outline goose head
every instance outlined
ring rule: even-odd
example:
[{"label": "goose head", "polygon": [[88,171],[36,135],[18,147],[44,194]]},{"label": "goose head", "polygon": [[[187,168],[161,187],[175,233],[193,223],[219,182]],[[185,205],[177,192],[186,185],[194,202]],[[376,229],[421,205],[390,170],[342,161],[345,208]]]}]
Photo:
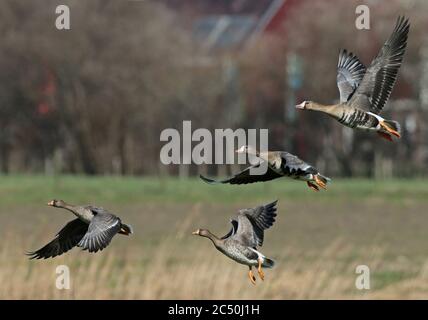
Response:
[{"label": "goose head", "polygon": [[303,101],[302,103],[295,106],[297,108],[295,109],[306,110],[319,111],[331,114],[332,112],[332,107],[333,109],[337,106],[335,105],[325,105],[311,101]]},{"label": "goose head", "polygon": [[239,154],[248,154],[257,155],[257,153],[256,149],[251,146],[245,145],[244,145],[235,151],[235,152]]},{"label": "goose head", "polygon": [[221,240],[209,231],[210,230],[204,229],[198,229],[191,234],[196,235],[207,238],[210,240],[211,240],[215,247],[219,248],[221,245],[222,240]]},{"label": "goose head", "polygon": [[209,230],[205,229],[197,229],[196,231],[192,232],[193,235],[197,235],[199,236],[208,238],[212,240],[216,239],[216,235],[215,237]]},{"label": "goose head", "polygon": [[302,103],[295,106],[297,109],[301,109],[303,110],[307,109],[311,109],[312,103],[311,101],[303,101]]},{"label": "goose head", "polygon": [[204,237],[208,236],[208,235],[210,232],[208,230],[204,229],[198,229],[195,231],[191,233],[194,235],[196,235]]},{"label": "goose head", "polygon": [[54,200],[49,201],[47,205],[49,206],[58,207],[63,207],[65,206],[65,202],[62,200],[58,200],[54,199]]}]

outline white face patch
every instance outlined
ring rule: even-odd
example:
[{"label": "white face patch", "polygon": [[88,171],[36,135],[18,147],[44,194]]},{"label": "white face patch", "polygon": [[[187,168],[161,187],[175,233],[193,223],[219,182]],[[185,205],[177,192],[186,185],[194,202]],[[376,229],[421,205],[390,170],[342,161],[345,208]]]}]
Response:
[{"label": "white face patch", "polygon": [[305,109],[307,102],[308,101],[304,101],[300,104],[296,105],[296,108],[301,109]]},{"label": "white face patch", "polygon": [[242,146],[236,151],[239,153],[244,153],[246,149],[246,148],[245,144],[244,146]]}]

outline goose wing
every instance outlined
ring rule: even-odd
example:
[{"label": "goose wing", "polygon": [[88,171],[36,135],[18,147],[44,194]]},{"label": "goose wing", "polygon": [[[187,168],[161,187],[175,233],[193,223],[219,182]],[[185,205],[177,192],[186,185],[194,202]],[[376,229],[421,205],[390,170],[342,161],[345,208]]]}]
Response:
[{"label": "goose wing", "polygon": [[229,238],[235,234],[238,228],[238,221],[234,219],[231,219],[230,221],[232,225],[232,227],[230,231],[224,236],[221,239],[223,240]]},{"label": "goose wing", "polygon": [[402,62],[403,56],[405,52],[410,25],[409,20],[399,16],[395,27],[391,35],[385,43],[376,58],[372,61],[355,93],[350,100],[351,104],[369,109],[372,113],[379,114],[382,110],[389,97],[396,80],[397,74]]},{"label": "goose wing", "polygon": [[348,101],[359,85],[364,76],[366,69],[364,65],[360,61],[354,54],[350,52],[348,54],[347,50],[341,50],[339,57],[337,71],[337,85],[339,90],[340,96],[340,102],[343,103]]},{"label": "goose wing", "polygon": [[69,222],[61,229],[53,240],[46,245],[40,249],[36,251],[27,253],[30,257],[30,259],[44,259],[58,256],[68,251],[77,245],[81,240],[84,236],[88,229],[88,224],[87,224],[79,219],[76,219]]},{"label": "goose wing", "polygon": [[269,228],[274,224],[277,210],[276,205],[277,201],[273,201],[275,202],[253,208],[240,210],[238,214],[237,223],[238,226],[236,231],[232,237],[236,240],[240,241],[243,245],[248,246],[254,248],[258,246],[262,246],[264,239],[264,230]]},{"label": "goose wing", "polygon": [[112,214],[101,208],[92,207],[93,212],[95,214],[90,223],[87,232],[78,244],[83,250],[87,250],[90,252],[96,252],[103,249],[108,246],[112,239],[119,231],[121,227],[121,220],[116,216]]},{"label": "goose wing", "polygon": [[233,184],[245,184],[272,180],[283,176],[276,172],[269,166],[267,166],[267,170],[265,174],[259,175],[255,175],[250,173],[251,170],[259,167],[262,164],[257,164],[257,165],[249,167],[238,173],[232,177],[221,180],[216,180],[210,179],[200,174],[200,178],[204,181],[210,184],[215,184],[219,183],[226,184],[226,183]]},{"label": "goose wing", "polygon": [[284,174],[291,175],[295,175],[306,174],[308,173],[315,174],[319,172],[315,168],[298,157],[294,155],[287,152],[283,152],[281,153],[282,161],[282,170]]}]

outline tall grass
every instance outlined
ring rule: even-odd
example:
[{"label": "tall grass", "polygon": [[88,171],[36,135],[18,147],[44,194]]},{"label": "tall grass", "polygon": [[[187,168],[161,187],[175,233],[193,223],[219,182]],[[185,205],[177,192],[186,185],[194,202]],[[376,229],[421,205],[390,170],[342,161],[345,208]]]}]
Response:
[{"label": "tall grass", "polygon": [[[122,250],[111,249],[97,256],[80,256],[73,254],[53,260],[28,262],[9,250],[14,247],[6,243],[0,250],[3,262],[0,267],[0,299],[338,299],[403,298],[428,298],[428,258],[418,272],[409,273],[406,267],[397,262],[391,265],[383,264],[384,256],[381,248],[365,248],[356,257],[354,250],[339,239],[331,244],[314,259],[308,259],[303,252],[291,248],[285,249],[276,256],[277,266],[273,269],[265,271],[266,277],[264,282],[259,279],[254,287],[247,278],[247,268],[230,261],[214,250],[208,242],[198,247],[193,246],[190,257],[188,250],[183,254],[186,258],[176,260],[171,259],[185,242],[173,237],[164,240],[152,250],[145,252],[143,248],[134,245]],[[371,273],[371,290],[358,290],[355,286],[356,276],[355,269],[362,261],[369,262]],[[57,275],[54,270],[61,264],[69,266],[71,274],[71,290],[58,290],[55,285]],[[9,235],[6,241],[14,242]],[[9,258],[5,264],[4,256]],[[369,256],[363,256],[368,252]]]}]

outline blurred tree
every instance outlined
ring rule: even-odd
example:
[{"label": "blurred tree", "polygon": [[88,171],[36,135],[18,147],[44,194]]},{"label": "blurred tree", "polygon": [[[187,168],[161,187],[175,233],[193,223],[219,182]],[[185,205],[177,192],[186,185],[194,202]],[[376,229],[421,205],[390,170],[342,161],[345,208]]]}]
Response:
[{"label": "blurred tree", "polygon": [[[206,85],[206,75],[195,75],[188,63],[195,49],[186,33],[182,31],[176,17],[165,8],[152,1],[141,2],[101,1],[61,1],[71,8],[71,31],[59,31],[54,26],[56,1],[45,1],[42,7],[37,2],[17,1],[2,1],[0,9],[0,23],[4,41],[4,46],[0,58],[2,90],[0,112],[2,133],[0,137],[1,162],[3,171],[8,171],[10,148],[15,148],[16,153],[23,155],[15,166],[28,168],[23,159],[30,157],[32,162],[43,164],[48,159],[52,158],[57,148],[63,151],[65,164],[64,170],[69,172],[139,174],[157,172],[159,160],[159,132],[167,126],[176,127],[186,117],[203,118],[195,115],[204,113],[199,107],[206,94],[210,95],[210,85]],[[15,140],[19,136],[19,145]]]},{"label": "blurred tree", "polygon": [[[2,39],[0,58],[0,171],[61,172],[96,174],[193,174],[202,167],[162,166],[159,160],[159,133],[166,128],[181,129],[183,120],[192,120],[192,128],[269,128],[271,149],[286,149],[319,166],[321,170],[331,175],[366,175],[413,174],[426,171],[427,151],[426,109],[421,108],[419,90],[426,87],[422,65],[426,65],[426,56],[420,45],[426,42],[427,15],[428,3],[422,0],[400,1],[346,1],[303,0],[292,6],[279,30],[261,35],[249,45],[230,52],[210,50],[201,46],[192,38],[189,15],[169,9],[156,1],[79,1],[75,0],[47,1],[4,0],[0,2],[0,35]],[[389,144],[365,133],[355,133],[339,126],[329,119],[310,113],[297,112],[295,121],[286,121],[285,115],[290,113],[289,93],[292,85],[287,77],[287,57],[297,56],[302,66],[302,81],[300,89],[295,90],[297,100],[310,99],[326,103],[338,99],[336,84],[336,67],[339,49],[346,48],[356,53],[366,65],[370,63],[391,31],[399,13],[410,16],[412,25],[406,55],[386,113],[403,124],[405,132],[400,143]],[[371,30],[356,30],[355,25],[355,6],[368,3],[371,10]],[[71,12],[71,30],[56,30],[55,25],[55,7],[59,4],[69,5]]]}]

